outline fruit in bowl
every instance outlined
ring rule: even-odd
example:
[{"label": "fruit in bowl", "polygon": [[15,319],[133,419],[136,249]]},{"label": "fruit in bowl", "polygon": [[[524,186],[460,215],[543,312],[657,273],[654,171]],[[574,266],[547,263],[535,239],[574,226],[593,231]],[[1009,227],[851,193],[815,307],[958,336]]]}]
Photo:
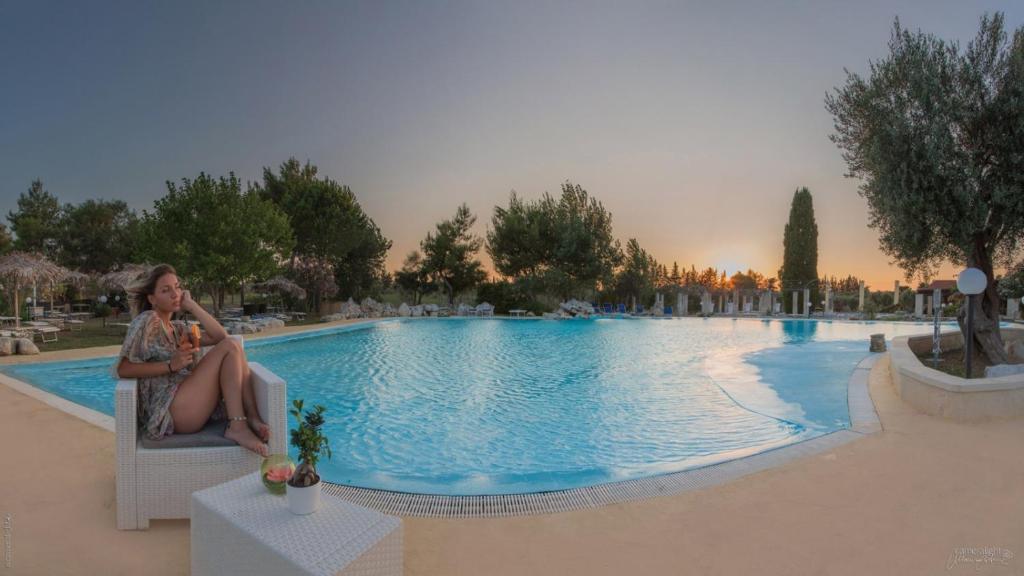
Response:
[{"label": "fruit in bowl", "polygon": [[281,495],[285,494],[287,480],[290,479],[295,469],[295,464],[287,455],[281,454],[275,454],[264,459],[261,468],[261,477],[264,484],[272,494]]}]

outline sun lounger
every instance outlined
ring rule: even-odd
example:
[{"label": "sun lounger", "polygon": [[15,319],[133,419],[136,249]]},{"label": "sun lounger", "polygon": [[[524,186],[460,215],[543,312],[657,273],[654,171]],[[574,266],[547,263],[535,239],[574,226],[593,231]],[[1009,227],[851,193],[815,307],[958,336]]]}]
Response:
[{"label": "sun lounger", "polygon": [[[46,326],[31,327],[33,339],[38,335],[42,343],[55,342],[58,340],[58,335],[61,329],[55,326],[50,325]],[[48,337],[49,334],[52,338]]]}]

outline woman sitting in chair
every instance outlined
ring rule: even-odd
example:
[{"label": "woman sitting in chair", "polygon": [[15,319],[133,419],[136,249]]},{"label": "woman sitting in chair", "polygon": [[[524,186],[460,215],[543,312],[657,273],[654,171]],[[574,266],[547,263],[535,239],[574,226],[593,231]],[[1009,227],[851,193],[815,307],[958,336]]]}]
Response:
[{"label": "woman sitting in chair", "polygon": [[[155,267],[142,285],[130,290],[133,313],[137,314],[130,325],[115,368],[117,378],[138,379],[139,416],[146,435],[155,440],[173,433],[188,434],[200,431],[209,420],[229,420],[224,436],[264,457],[268,454],[269,426],[259,418],[248,364],[242,347],[228,335],[224,328],[183,290],[173,267],[165,264]],[[180,310],[197,317],[205,332],[198,346],[213,346],[196,364],[192,354],[198,350],[189,337],[189,328],[184,321],[171,319]]]}]

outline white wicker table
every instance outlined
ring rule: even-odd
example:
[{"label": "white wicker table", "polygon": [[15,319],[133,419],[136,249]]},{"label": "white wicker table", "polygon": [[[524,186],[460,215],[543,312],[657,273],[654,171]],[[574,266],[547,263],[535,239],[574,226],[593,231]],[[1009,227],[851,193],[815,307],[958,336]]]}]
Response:
[{"label": "white wicker table", "polygon": [[403,570],[403,533],[401,520],[345,501],[325,493],[321,495],[321,508],[307,516],[294,515],[288,510],[285,496],[272,496],[262,484],[257,472],[211,488],[193,493],[191,507],[191,572],[194,576],[229,574],[251,575],[266,574],[288,574],[366,576],[401,575]]}]

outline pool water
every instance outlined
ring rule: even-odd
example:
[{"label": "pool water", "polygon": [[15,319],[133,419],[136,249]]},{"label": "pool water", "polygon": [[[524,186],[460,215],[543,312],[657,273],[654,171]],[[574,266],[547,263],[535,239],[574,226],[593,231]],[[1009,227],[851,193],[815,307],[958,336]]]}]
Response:
[{"label": "pool water", "polygon": [[[288,381],[288,398],[327,406],[325,428],[334,456],[317,467],[327,481],[375,489],[450,495],[522,493],[574,488],[683,470],[781,446],[850,427],[846,384],[853,369],[867,354],[869,334],[883,332],[889,337],[930,331],[930,324],[844,322],[840,321],[691,318],[655,320],[608,319],[563,321],[452,318],[384,321],[303,335],[246,342],[247,355]],[[113,383],[108,372],[113,358],[8,367],[3,372],[78,403],[113,416]]]}]

